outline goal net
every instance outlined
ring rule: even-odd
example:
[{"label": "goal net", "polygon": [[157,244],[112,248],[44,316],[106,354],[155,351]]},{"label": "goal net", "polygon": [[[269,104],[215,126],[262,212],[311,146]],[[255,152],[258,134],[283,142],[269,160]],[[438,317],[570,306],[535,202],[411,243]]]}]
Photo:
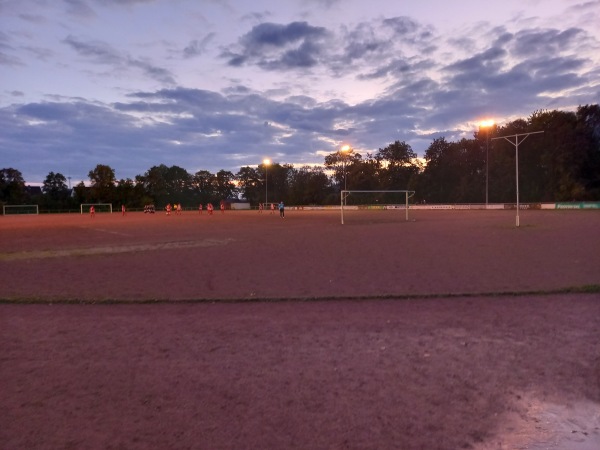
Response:
[{"label": "goal net", "polygon": [[341,224],[344,224],[345,211],[354,210],[405,210],[405,220],[409,221],[409,199],[414,196],[415,191],[403,190],[341,190]]},{"label": "goal net", "polygon": [[111,213],[113,212],[112,205],[111,203],[89,203],[87,204],[82,204],[80,205],[81,209],[81,214],[88,213],[90,212],[90,207],[92,207],[93,206],[96,213]]},{"label": "goal net", "polygon": [[32,205],[3,205],[3,215],[8,215],[29,214],[33,214],[35,215],[39,214],[39,209],[37,204]]}]

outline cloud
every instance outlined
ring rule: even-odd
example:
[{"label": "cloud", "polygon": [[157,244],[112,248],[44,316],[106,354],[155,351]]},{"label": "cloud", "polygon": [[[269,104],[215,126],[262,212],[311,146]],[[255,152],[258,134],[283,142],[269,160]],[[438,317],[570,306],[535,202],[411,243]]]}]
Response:
[{"label": "cloud", "polygon": [[515,55],[522,57],[539,56],[540,54],[551,55],[568,50],[576,50],[581,43],[582,38],[586,35],[585,31],[577,28],[569,28],[565,30],[549,29],[529,29],[520,31],[516,33],[513,49]]},{"label": "cloud", "polygon": [[67,7],[67,13],[75,17],[87,19],[96,17],[96,14],[93,9],[89,6],[87,2],[83,0],[64,0]]},{"label": "cloud", "polygon": [[67,44],[72,48],[80,55],[90,59],[94,62],[101,64],[118,65],[122,63],[123,59],[119,52],[106,43],[99,41],[91,41],[85,42],[70,35],[62,41]]},{"label": "cloud", "polygon": [[192,58],[204,54],[208,45],[215,37],[216,33],[212,32],[207,34],[202,40],[193,40],[184,48],[183,53],[184,58]]},{"label": "cloud", "polygon": [[123,55],[107,43],[99,41],[83,41],[70,35],[62,41],[67,44],[80,55],[97,64],[112,66],[116,72],[125,72],[131,68],[141,69],[142,73],[149,78],[153,79],[162,83],[172,85],[176,83],[175,79],[169,70],[154,65],[146,59],[134,58],[128,55]]},{"label": "cloud", "polygon": [[[5,106],[0,106],[0,148],[3,164],[21,169],[29,181],[41,181],[50,170],[77,176],[70,167],[83,167],[81,176],[101,162],[116,169],[118,177],[135,177],[157,164],[178,165],[191,172],[201,169],[237,171],[242,165],[257,165],[265,155],[285,163],[318,163],[344,139],[364,154],[396,140],[407,140],[420,155],[434,137],[461,138],[467,124],[482,115],[508,118],[549,107],[563,108],[599,100],[597,42],[589,31],[574,26],[538,27],[539,20],[511,22],[498,26],[484,22],[446,34],[423,22],[405,16],[334,22],[319,27],[309,21],[265,22],[256,24],[258,20],[280,18],[276,10],[257,13],[236,10],[227,7],[230,29],[213,32],[208,23],[205,34],[199,34],[196,19],[181,24],[181,28],[162,38],[180,57],[159,61],[155,51],[144,58],[137,53],[144,41],[134,48],[100,34],[84,20],[69,23],[69,34],[62,42],[76,58],[69,60],[60,50],[37,41],[18,43],[26,35],[0,32],[0,64],[14,65],[35,60],[53,69],[61,67],[61,86],[72,74],[102,73],[103,79],[95,78],[81,88],[55,90],[58,96],[43,94],[42,99],[28,103],[33,96],[30,85],[17,83],[4,89]],[[62,18],[65,6],[94,23],[111,8],[118,13],[139,8],[144,0],[73,0],[59,5]],[[343,8],[341,0],[309,0],[310,6],[322,14],[324,7]],[[38,17],[17,17],[14,28],[31,27]],[[179,85],[174,71],[183,58],[186,85]],[[102,99],[95,86],[110,90],[117,103]],[[220,61],[211,60],[213,47],[221,49]],[[301,18],[312,17],[305,1]],[[218,73],[218,62],[227,64],[227,71]],[[98,12],[98,18],[86,13],[86,7]],[[584,11],[591,15],[598,1]],[[249,27],[238,31],[237,23],[244,23]],[[53,22],[49,13],[44,28]],[[93,95],[100,99],[92,101],[84,98]],[[159,1],[151,9],[165,6]]]},{"label": "cloud", "polygon": [[11,54],[16,50],[11,43],[11,39],[7,33],[0,31],[0,65],[11,66],[22,66],[23,64],[20,58]]},{"label": "cloud", "polygon": [[311,26],[306,22],[293,22],[287,25],[283,25],[271,23],[264,23],[253,27],[251,31],[240,38],[238,49],[228,49],[223,52],[222,56],[228,59],[229,66],[239,66],[247,64],[254,64],[266,70],[286,70],[316,66],[323,49],[323,41],[329,35],[325,28]]}]

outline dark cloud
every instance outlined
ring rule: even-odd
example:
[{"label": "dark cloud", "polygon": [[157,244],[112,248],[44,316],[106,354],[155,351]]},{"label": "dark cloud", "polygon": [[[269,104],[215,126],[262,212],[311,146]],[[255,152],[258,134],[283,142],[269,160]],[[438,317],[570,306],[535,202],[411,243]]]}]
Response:
[{"label": "dark cloud", "polygon": [[444,70],[455,72],[477,72],[480,74],[487,72],[494,72],[498,70],[507,54],[506,50],[496,47],[492,47],[474,56],[454,63],[447,66]]},{"label": "dark cloud", "polygon": [[340,60],[343,65],[350,64],[358,60],[363,60],[387,54],[392,48],[392,42],[379,34],[378,30],[369,23],[362,23],[347,32],[343,39],[345,43]]},{"label": "dark cloud", "polygon": [[565,30],[549,29],[545,30],[535,29],[524,30],[516,33],[513,47],[513,51],[516,56],[522,57],[537,56],[541,54],[551,57],[559,52],[567,50],[576,50],[581,43],[586,34],[583,30],[576,28],[569,28]]},{"label": "dark cloud", "polygon": [[305,22],[293,22],[287,25],[283,25],[271,23],[264,23],[256,26],[240,39],[238,49],[226,49],[221,55],[228,60],[228,64],[232,66],[240,66],[246,64],[255,64],[267,70],[288,70],[296,68],[303,68],[315,66],[319,60],[323,45],[323,40],[329,35],[325,28],[311,26]]}]

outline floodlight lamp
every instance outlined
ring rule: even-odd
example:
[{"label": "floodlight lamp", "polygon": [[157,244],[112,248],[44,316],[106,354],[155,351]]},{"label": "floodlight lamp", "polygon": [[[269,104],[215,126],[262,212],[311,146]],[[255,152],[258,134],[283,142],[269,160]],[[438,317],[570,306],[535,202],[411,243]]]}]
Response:
[{"label": "floodlight lamp", "polygon": [[344,153],[350,153],[352,150],[350,146],[351,145],[346,144],[341,147],[340,151]]}]

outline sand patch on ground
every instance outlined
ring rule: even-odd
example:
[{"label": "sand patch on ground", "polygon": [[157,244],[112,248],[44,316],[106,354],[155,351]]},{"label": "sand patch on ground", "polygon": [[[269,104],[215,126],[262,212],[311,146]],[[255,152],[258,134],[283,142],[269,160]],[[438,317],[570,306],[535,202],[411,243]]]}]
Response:
[{"label": "sand patch on ground", "polygon": [[476,450],[514,450],[518,449],[541,450],[555,449],[584,450],[596,450],[600,448],[600,404],[585,400],[580,400],[563,404],[559,404],[540,400],[531,394],[517,395],[514,407],[515,411],[506,414],[501,419],[495,436],[488,441],[476,446]]},{"label": "sand patch on ground", "polygon": [[171,250],[219,246],[226,245],[234,241],[231,239],[201,239],[203,240],[191,241],[167,242],[148,244],[126,245],[87,248],[65,249],[20,252],[0,253],[0,261],[10,261],[36,259],[42,259],[81,256],[107,255],[114,254],[131,253],[161,250]]}]

